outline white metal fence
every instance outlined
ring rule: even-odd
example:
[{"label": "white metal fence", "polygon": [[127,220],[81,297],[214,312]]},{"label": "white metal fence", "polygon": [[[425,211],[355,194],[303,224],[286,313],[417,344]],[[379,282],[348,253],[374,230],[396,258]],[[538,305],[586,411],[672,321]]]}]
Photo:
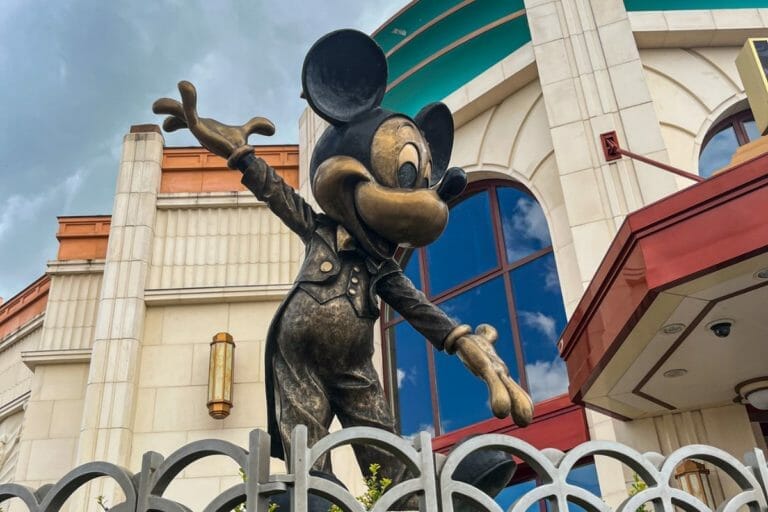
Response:
[{"label": "white metal fence", "polygon": [[473,503],[478,510],[501,512],[500,505],[477,488],[452,478],[457,467],[469,454],[482,449],[496,449],[508,452],[527,463],[538,476],[540,484],[523,495],[509,510],[513,512],[522,512],[544,499],[552,512],[566,512],[569,504],[576,504],[591,512],[607,512],[611,510],[601,498],[567,481],[568,475],[578,462],[593,456],[611,457],[624,464],[647,484],[647,488],[628,498],[617,508],[617,512],[634,511],[645,503],[651,502],[657,512],[673,511],[676,506],[687,511],[710,511],[704,502],[672,485],[675,468],[686,459],[697,459],[718,468],[734,480],[740,491],[717,506],[718,512],[733,512],[746,506],[753,512],[768,510],[768,467],[763,451],[756,449],[746,455],[743,462],[718,448],[701,445],[686,446],[665,457],[656,453],[640,453],[622,444],[605,441],[587,441],[566,453],[552,449],[539,450],[517,438],[496,434],[477,436],[456,447],[447,458],[436,463],[429,435],[422,433],[410,441],[381,430],[361,427],[345,429],[331,434],[313,446],[308,446],[305,427],[299,426],[294,430],[289,474],[270,474],[269,436],[261,430],[252,430],[248,450],[221,440],[203,440],[186,445],[166,458],[154,452],[144,454],[141,471],[137,475],[108,462],[87,463],[74,469],[55,484],[35,490],[15,484],[0,484],[0,504],[16,496],[33,512],[57,512],[77,489],[96,478],[112,478],[125,494],[125,501],[110,508],[110,512],[188,512],[187,506],[162,497],[170,483],[191,463],[212,455],[226,455],[244,469],[245,481],[221,493],[204,508],[202,512],[227,512],[244,503],[248,512],[266,512],[271,496],[284,492],[291,494],[293,512],[308,512],[308,492],[327,498],[347,512],[363,512],[363,506],[345,489],[332,481],[309,474],[313,463],[330,450],[346,444],[373,444],[394,454],[408,466],[414,477],[392,486],[372,508],[372,512],[384,512],[407,495],[418,494],[421,510],[453,512],[457,498]]}]

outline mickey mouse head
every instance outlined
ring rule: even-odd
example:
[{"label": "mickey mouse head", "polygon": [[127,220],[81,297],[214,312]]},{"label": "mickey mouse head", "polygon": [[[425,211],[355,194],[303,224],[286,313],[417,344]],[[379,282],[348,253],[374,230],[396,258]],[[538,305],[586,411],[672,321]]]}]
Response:
[{"label": "mickey mouse head", "polygon": [[383,50],[366,34],[353,30],[339,30],[323,37],[314,44],[305,58],[302,74],[303,93],[313,111],[331,124],[320,138],[313,152],[310,166],[313,194],[325,213],[346,228],[369,254],[383,258],[390,257],[398,245],[423,246],[433,241],[442,233],[448,218],[447,201],[461,193],[466,184],[466,174],[458,167],[447,170],[453,143],[453,121],[449,109],[442,103],[428,104],[413,118],[380,107],[387,86],[387,63]]}]

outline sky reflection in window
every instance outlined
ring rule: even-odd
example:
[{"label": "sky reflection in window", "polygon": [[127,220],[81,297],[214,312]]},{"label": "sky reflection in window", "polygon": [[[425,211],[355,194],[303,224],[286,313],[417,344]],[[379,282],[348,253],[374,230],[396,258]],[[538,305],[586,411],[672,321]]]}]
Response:
[{"label": "sky reflection in window", "polygon": [[519,329],[522,340],[525,368],[530,393],[535,403],[567,392],[568,380],[565,365],[558,353],[557,343],[566,321],[553,254],[549,253],[515,270],[511,274]]},{"label": "sky reflection in window", "polygon": [[436,295],[469,279],[496,267],[497,263],[488,192],[484,191],[459,203],[450,210],[449,221],[446,229],[439,239],[426,248],[429,269],[431,294]]},{"label": "sky reflection in window", "polygon": [[748,120],[743,122],[744,128],[750,141],[753,141],[761,137],[761,135],[757,127],[755,120]]},{"label": "sky reflection in window", "polygon": [[546,219],[540,206],[530,195],[512,187],[498,188],[497,193],[508,263],[512,263],[532,253],[551,245]]},{"label": "sky reflection in window", "polygon": [[424,430],[434,433],[430,393],[430,382],[428,369],[426,340],[406,322],[402,322],[389,329],[390,337],[394,332],[394,339],[390,338],[390,342],[396,347],[396,372],[395,376],[399,400],[400,433],[405,436],[412,435]]},{"label": "sky reflection in window", "polygon": [[[436,352],[435,356],[441,427],[442,432],[448,432],[492,417],[488,399],[487,388],[483,381],[470,373],[456,356],[449,355],[444,352]],[[469,324],[473,328],[482,323],[489,323],[498,330],[499,338],[495,346],[499,355],[507,364],[513,378],[517,380],[518,372],[502,276],[498,277],[440,304],[441,308],[452,318],[460,324]]]},{"label": "sky reflection in window", "polygon": [[713,136],[701,152],[699,160],[699,174],[703,177],[710,177],[714,172],[727,166],[730,162],[739,145],[734,128],[732,126],[728,126]]}]

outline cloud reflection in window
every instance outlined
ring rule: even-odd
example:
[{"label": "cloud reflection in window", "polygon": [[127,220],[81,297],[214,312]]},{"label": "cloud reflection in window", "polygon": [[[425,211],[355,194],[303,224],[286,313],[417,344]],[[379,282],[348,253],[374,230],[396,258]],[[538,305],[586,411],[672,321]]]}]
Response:
[{"label": "cloud reflection in window", "polygon": [[499,188],[497,191],[506,251],[507,255],[507,261],[511,263],[527,256],[532,253],[551,245],[551,241],[545,216],[539,204],[525,193],[515,188]]}]

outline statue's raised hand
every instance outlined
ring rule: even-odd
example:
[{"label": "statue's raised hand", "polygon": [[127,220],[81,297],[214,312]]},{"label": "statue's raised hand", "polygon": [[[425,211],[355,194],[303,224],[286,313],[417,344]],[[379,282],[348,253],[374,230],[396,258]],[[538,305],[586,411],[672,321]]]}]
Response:
[{"label": "statue's raised hand", "polygon": [[197,110],[197,94],[195,88],[190,82],[180,81],[178,87],[182,102],[169,98],[162,98],[155,101],[152,108],[156,114],[166,114],[170,116],[164,120],[163,127],[167,132],[172,132],[181,128],[188,128],[203,146],[212,152],[224,158],[229,158],[238,149],[246,146],[248,137],[252,134],[257,134],[269,136],[274,134],[275,128],[272,122],[262,117],[255,117],[241,126],[232,126],[221,123],[213,119],[198,117]]},{"label": "statue's raised hand", "polygon": [[496,329],[488,324],[480,324],[473,335],[468,326],[461,326],[466,328],[465,334],[457,338],[449,350],[455,352],[470,371],[485,381],[489,389],[491,409],[496,417],[503,418],[511,415],[515,423],[522,427],[526,426],[531,422],[533,414],[533,403],[529,395],[510,377],[508,368],[496,352],[493,346],[498,336]]}]

